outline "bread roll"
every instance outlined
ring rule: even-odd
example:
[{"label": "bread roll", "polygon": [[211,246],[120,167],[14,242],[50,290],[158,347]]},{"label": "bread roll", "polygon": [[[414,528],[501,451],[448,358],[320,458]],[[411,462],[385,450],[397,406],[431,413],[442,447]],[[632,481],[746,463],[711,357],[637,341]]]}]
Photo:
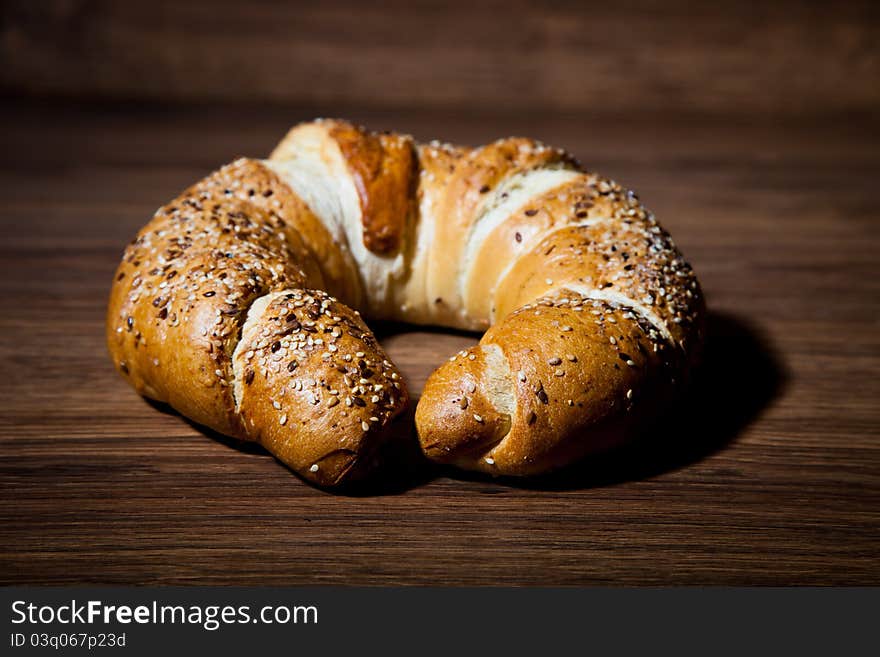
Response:
[{"label": "bread roll", "polygon": [[373,133],[345,121],[319,120],[293,127],[267,160],[240,159],[208,177],[159,210],[127,250],[114,281],[108,314],[108,343],[115,363],[139,393],[167,403],[191,419],[230,436],[259,442],[308,481],[329,487],[361,476],[376,447],[391,436],[390,425],[409,402],[403,380],[355,309],[370,318],[484,331],[479,344],[448,359],[428,379],[415,413],[419,441],[428,459],[503,476],[541,474],[618,443],[671,397],[697,361],[701,350],[705,309],[699,282],[669,237],[631,191],[582,168],[568,153],[528,139],[510,137],[476,149],[434,142],[419,145],[407,135]]}]

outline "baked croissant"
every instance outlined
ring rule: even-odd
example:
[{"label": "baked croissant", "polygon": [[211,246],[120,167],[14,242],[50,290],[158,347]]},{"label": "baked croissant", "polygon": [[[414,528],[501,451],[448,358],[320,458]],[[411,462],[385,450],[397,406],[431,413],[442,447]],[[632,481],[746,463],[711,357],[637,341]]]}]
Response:
[{"label": "baked croissant", "polygon": [[370,132],[341,120],[320,120],[293,127],[267,160],[240,159],[205,178],[160,210],[127,248],[113,284],[107,320],[108,344],[115,364],[140,394],[167,403],[194,421],[231,436],[260,443],[303,478],[326,487],[363,475],[377,447],[389,438],[391,421],[409,404],[403,380],[355,309],[372,318],[484,331],[480,344],[453,356],[429,377],[415,413],[421,448],[431,460],[495,474],[533,476],[620,442],[637,422],[669,399],[677,381],[684,379],[700,354],[705,310],[698,280],[669,237],[629,190],[582,169],[569,154],[528,139],[509,138],[475,149],[434,142],[418,145],[410,136]]}]

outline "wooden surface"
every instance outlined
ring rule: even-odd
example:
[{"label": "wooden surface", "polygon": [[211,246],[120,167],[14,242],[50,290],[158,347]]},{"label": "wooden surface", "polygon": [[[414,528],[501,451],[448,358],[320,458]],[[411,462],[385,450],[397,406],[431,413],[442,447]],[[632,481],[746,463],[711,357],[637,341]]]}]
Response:
[{"label": "wooden surface", "polygon": [[[264,155],[289,124],[309,117],[310,110],[204,106],[176,110],[144,104],[106,105],[7,102],[0,110],[0,192],[2,196],[0,396],[0,575],[1,583],[422,584],[880,584],[880,283],[875,273],[880,243],[877,185],[880,164],[876,126],[854,120],[773,121],[755,118],[683,120],[432,111],[338,111],[372,125],[478,144],[509,133],[529,134],[571,148],[585,163],[634,187],[668,227],[702,279],[712,311],[706,364],[690,397],[638,445],[548,480],[514,484],[434,470],[399,456],[406,466],[357,498],[331,495],[307,486],[264,452],[215,439],[165,409],[144,402],[114,373],[103,343],[103,318],[110,279],[123,247],[154,209],[184,186],[238,154]],[[383,326],[381,338],[417,395],[431,368],[475,337]]]},{"label": "wooden surface", "polygon": [[880,105],[880,7],[875,0],[744,2],[740,0],[617,0],[613,2],[574,0],[421,0],[324,0],[320,2],[261,0],[4,0],[0,5],[0,88],[77,97],[200,101],[215,99],[380,107],[391,106],[497,109],[638,112],[769,112],[790,115],[826,110],[871,113]]}]

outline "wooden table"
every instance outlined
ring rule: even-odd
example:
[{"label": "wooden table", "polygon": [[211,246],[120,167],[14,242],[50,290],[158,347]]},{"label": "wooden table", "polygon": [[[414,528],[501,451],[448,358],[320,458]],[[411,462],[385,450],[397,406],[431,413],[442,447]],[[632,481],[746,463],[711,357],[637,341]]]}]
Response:
[{"label": "wooden table", "polygon": [[[140,399],[113,370],[104,346],[103,317],[112,272],[125,244],[154,209],[186,185],[238,154],[264,155],[289,125],[317,111],[207,106],[173,110],[151,105],[55,105],[6,101],[0,110],[2,221],[0,450],[0,579],[1,583],[286,584],[880,584],[880,336],[880,286],[876,272],[880,241],[876,195],[880,170],[876,126],[857,120],[787,122],[717,118],[546,116],[337,111],[372,125],[477,144],[515,132],[566,146],[585,162],[635,188],[670,230],[701,277],[711,308],[707,362],[689,399],[639,444],[551,479],[514,484],[436,470],[404,459],[402,471],[359,497],[336,496],[308,487],[263,451],[216,440],[176,415]],[[380,336],[416,395],[432,368],[475,336],[383,326]]]}]

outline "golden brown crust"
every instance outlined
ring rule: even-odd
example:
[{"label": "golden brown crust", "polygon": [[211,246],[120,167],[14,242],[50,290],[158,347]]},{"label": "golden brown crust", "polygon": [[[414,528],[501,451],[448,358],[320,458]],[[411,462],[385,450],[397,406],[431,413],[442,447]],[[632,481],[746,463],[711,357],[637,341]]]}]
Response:
[{"label": "golden brown crust", "polygon": [[[434,460],[492,474],[525,475],[543,473],[626,440],[627,429],[670,392],[669,376],[678,365],[675,350],[631,309],[562,292],[523,306],[486,332],[479,345],[496,345],[507,360],[508,379],[515,400],[513,413],[500,412],[492,400],[482,400],[479,423],[471,416],[471,406],[461,410],[456,402],[468,387],[477,387],[481,396],[487,387],[485,365],[468,351],[440,367],[428,380],[415,419],[425,453]],[[509,431],[488,431],[488,427],[509,426]],[[473,440],[474,435],[486,436],[482,441]]]},{"label": "golden brown crust", "polygon": [[[493,247],[480,250],[470,263],[464,263],[469,269],[465,274],[465,292],[471,314],[487,317],[490,322],[496,317],[502,317],[517,306],[505,305],[505,311],[499,311],[496,286],[507,268],[521,258],[535,238],[555,227],[585,220],[588,212],[596,210],[591,176],[584,174],[579,177],[530,200],[513,212],[484,239]],[[535,294],[524,301],[536,298],[541,294]]]},{"label": "golden brown crust", "polygon": [[[261,395],[246,394],[236,403],[237,378],[233,361],[250,311],[274,294],[299,299],[304,287],[321,284],[325,277],[304,237],[318,253],[330,253],[334,248],[319,231],[307,232],[313,217],[303,202],[270,171],[255,161],[241,160],[202,180],[159,211],[127,249],[115,277],[107,315],[107,341],[114,363],[139,393],[168,404],[194,421],[231,436],[259,442],[305,478],[320,485],[337,485],[361,474],[374,447],[387,437],[387,425],[407,404],[406,391],[398,374],[354,311],[323,292],[311,292],[307,298],[318,299],[323,315],[314,322],[312,305],[303,305],[304,316],[298,335],[306,336],[303,349],[311,352],[314,345],[325,345],[329,351],[376,369],[376,380],[364,376],[373,389],[360,413],[339,411],[327,416],[359,418],[356,424],[338,424],[321,433],[322,414],[291,408],[291,417],[312,420],[319,431],[310,435],[292,420],[286,429],[264,404],[279,387],[293,382],[332,381],[343,376],[335,359],[303,357],[303,367],[284,377],[256,377],[256,385],[267,390]],[[331,436],[336,445],[320,454],[321,445]],[[261,352],[263,347],[252,340],[245,352]],[[260,328],[275,329],[275,314]],[[384,394],[374,390],[379,384],[388,387]],[[362,420],[371,423],[368,432],[361,425]],[[301,234],[295,227],[308,227]]]},{"label": "golden brown crust", "polygon": [[448,169],[444,177],[444,191],[442,199],[434,213],[438,219],[434,235],[434,247],[428,268],[427,278],[434,283],[430,291],[434,298],[439,298],[450,310],[447,322],[454,326],[465,328],[487,328],[487,317],[475,317],[469,321],[462,319],[463,304],[459,287],[459,277],[464,264],[461,259],[467,240],[480,209],[492,195],[499,183],[511,176],[543,167],[556,166],[578,167],[576,161],[563,150],[552,148],[534,140],[523,138],[507,138],[476,149],[447,151],[442,144],[430,145],[422,149],[421,153],[443,163]]},{"label": "golden brown crust", "polygon": [[303,268],[307,279],[313,287],[325,289],[347,304],[359,304],[361,295],[359,276],[356,265],[348,252],[341,249],[324,225],[301,198],[273,171],[261,161],[247,158],[241,158],[223,167],[200,183],[200,188],[210,187],[225,195],[228,189],[232,196],[262,209],[270,214],[278,227],[283,231],[296,260]]},{"label": "golden brown crust", "polygon": [[[455,227],[464,228],[471,223],[480,204],[504,178],[515,173],[557,164],[578,167],[577,162],[566,152],[527,138],[506,138],[467,152],[458,162],[451,165],[453,169],[446,192],[446,204],[441,214],[446,218],[444,229],[452,232]],[[451,237],[460,237],[457,233]]]},{"label": "golden brown crust", "polygon": [[[668,236],[632,194],[611,181],[588,173],[536,197],[508,216],[484,240],[492,246],[479,252],[465,279],[470,298],[485,304],[470,312],[489,312],[497,320],[481,339],[480,346],[494,345],[503,352],[511,385],[516,388],[514,406],[497,393],[488,400],[491,410],[481,412],[480,434],[468,413],[449,416],[460,393],[460,381],[477,380],[481,390],[493,387],[479,358],[456,358],[436,371],[427,383],[416,416],[420,439],[428,458],[494,474],[527,475],[546,472],[626,440],[631,429],[655,412],[698,359],[702,339],[705,305],[697,279]],[[500,417],[511,426],[509,432],[482,442],[473,440]]]},{"label": "golden brown crust", "polygon": [[277,293],[253,309],[235,356],[238,375],[239,412],[248,435],[259,442],[300,475],[318,485],[335,485],[360,473],[376,447],[386,436],[390,422],[407,405],[407,393],[400,376],[357,313],[324,292],[312,290],[294,290]]},{"label": "golden brown crust", "polygon": [[425,386],[416,416],[417,427],[423,451],[434,461],[442,463],[458,463],[479,459],[481,455],[489,452],[509,431],[512,419],[511,413],[498,412],[488,395],[485,382],[488,377],[487,353],[477,345],[469,349],[460,351],[432,374]]},{"label": "golden brown crust", "polygon": [[232,354],[243,317],[253,300],[274,288],[301,286],[306,274],[296,265],[285,239],[273,228],[271,216],[252,205],[236,200],[213,196],[196,186],[162,209],[129,246],[116,273],[108,313],[108,344],[115,364],[141,394],[169,404],[195,421],[232,436],[241,436],[230,388]]},{"label": "golden brown crust", "polygon": [[407,404],[406,386],[350,303],[392,320],[410,320],[469,329],[491,326],[477,345],[456,355],[430,376],[416,410],[416,424],[424,452],[432,460],[494,474],[527,475],[540,474],[617,443],[668,399],[698,359],[706,307],[697,279],[669,237],[633,194],[611,181],[584,171],[564,152],[527,139],[510,138],[476,149],[437,143],[416,146],[410,137],[372,133],[346,122],[326,120],[294,127],[265,162],[241,159],[211,175],[162,208],[128,248],[116,276],[108,310],[107,339],[115,363],[139,393],[167,402],[191,419],[232,436],[258,441],[308,481],[324,486],[337,485],[361,475],[376,446],[389,437],[391,423]]},{"label": "golden brown crust", "polygon": [[[694,272],[675,247],[670,237],[638,202],[635,196],[609,181],[598,179],[589,187],[594,191],[587,210],[578,210],[585,195],[568,194],[568,202],[575,201],[568,214],[557,211],[556,216],[570,221],[537,241],[525,240],[532,248],[520,254],[499,284],[494,296],[496,316],[503,317],[514,309],[550,290],[567,286],[594,291],[595,295],[610,298],[625,298],[660,321],[660,327],[681,349],[688,350],[692,339],[696,348],[702,338],[704,300]],[[504,230],[527,230],[515,224]],[[517,242],[505,235],[499,241]],[[582,223],[573,223],[574,218],[580,218]]]},{"label": "golden brown crust", "polygon": [[413,212],[414,189],[417,179],[416,160],[412,138],[404,135],[373,133],[347,122],[334,120],[329,122],[329,134],[337,143],[351,173],[360,202],[364,245],[373,253],[384,255],[396,253],[401,247],[407,223]]}]

